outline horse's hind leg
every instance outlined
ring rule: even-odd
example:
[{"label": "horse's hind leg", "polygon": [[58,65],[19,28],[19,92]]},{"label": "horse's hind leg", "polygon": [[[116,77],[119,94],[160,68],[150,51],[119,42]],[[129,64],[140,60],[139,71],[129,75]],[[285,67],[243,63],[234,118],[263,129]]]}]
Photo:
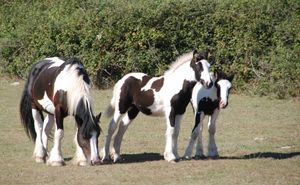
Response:
[{"label": "horse's hind leg", "polygon": [[134,118],[138,115],[139,111],[136,107],[131,107],[121,121],[119,125],[118,131],[114,139],[114,142],[112,150],[113,161],[116,162],[120,160],[120,151],[122,139],[128,127]]},{"label": "horse's hind leg", "polygon": [[36,135],[35,146],[34,153],[35,161],[38,163],[44,163],[46,159],[46,155],[47,155],[45,150],[44,149],[42,141],[42,136],[43,122],[41,112],[35,109],[32,109],[32,113],[34,121],[34,126],[35,130],[37,137]]},{"label": "horse's hind leg", "polygon": [[48,140],[50,136],[51,138],[51,133],[54,123],[54,116],[50,114],[48,114],[45,118],[43,125],[42,140],[43,146],[45,150],[46,152],[47,150],[48,144]]},{"label": "horse's hind leg", "polygon": [[208,126],[209,137],[208,142],[208,157],[214,158],[218,158],[219,156],[217,146],[215,140],[216,124],[216,120],[218,116],[219,110],[215,110],[211,117],[210,115]]},{"label": "horse's hind leg", "polygon": [[114,115],[114,116],[111,121],[109,125],[108,132],[105,140],[105,144],[104,147],[101,152],[101,158],[103,162],[108,161],[109,159],[109,152],[110,144],[112,136],[114,133],[118,123],[122,115],[120,113],[116,108]]}]

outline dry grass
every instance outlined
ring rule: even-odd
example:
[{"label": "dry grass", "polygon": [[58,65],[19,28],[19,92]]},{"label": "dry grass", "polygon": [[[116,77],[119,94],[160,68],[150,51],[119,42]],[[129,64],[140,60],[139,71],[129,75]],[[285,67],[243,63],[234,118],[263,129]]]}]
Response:
[{"label": "dry grass", "polygon": [[[123,163],[104,165],[93,167],[80,167],[71,165],[71,159],[75,150],[73,142],[74,130],[73,120],[69,117],[65,122],[65,134],[63,146],[63,150],[67,165],[63,167],[51,167],[40,164],[36,164],[32,157],[33,145],[27,137],[20,123],[18,109],[20,97],[24,82],[16,86],[11,85],[12,81],[1,79],[0,84],[0,125],[0,184],[114,184],[249,184],[299,184],[300,180],[300,103],[287,100],[270,100],[266,98],[251,97],[236,95],[231,96],[229,107],[221,113],[218,121],[216,138],[221,159],[217,160],[199,160],[183,161],[173,164],[164,161],[162,155],[165,143],[164,135],[165,129],[165,122],[163,118],[156,118],[140,115],[129,128],[125,135],[122,147]],[[182,122],[179,143],[179,153],[183,155],[193,124],[193,118],[190,106]],[[95,108],[99,111],[104,111],[111,95],[111,90],[94,90]],[[103,131],[98,142],[102,148],[109,119],[104,117],[100,120]],[[205,130],[204,137],[208,135]]]}]

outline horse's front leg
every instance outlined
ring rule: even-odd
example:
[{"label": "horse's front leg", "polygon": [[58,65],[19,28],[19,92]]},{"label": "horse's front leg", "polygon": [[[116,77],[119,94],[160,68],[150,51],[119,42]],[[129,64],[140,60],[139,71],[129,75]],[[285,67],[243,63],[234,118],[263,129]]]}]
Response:
[{"label": "horse's front leg", "polygon": [[61,147],[61,143],[64,135],[63,124],[63,122],[64,116],[62,111],[59,106],[55,110],[55,116],[56,126],[54,136],[54,140],[53,147],[50,153],[50,155],[47,161],[47,164],[53,166],[60,166],[65,165],[64,159],[62,155]]},{"label": "horse's front leg", "polygon": [[188,146],[186,149],[184,156],[184,158],[189,159],[191,159],[192,154],[195,141],[198,139],[197,141],[196,150],[196,154],[195,158],[202,158],[204,157],[203,152],[202,132],[203,124],[203,120],[205,116],[202,111],[198,112],[196,112],[195,117],[195,122],[194,127],[191,134]]},{"label": "horse's front leg", "polygon": [[166,135],[166,144],[164,154],[164,159],[169,162],[176,161],[177,157],[174,153],[174,147],[176,143],[174,141],[175,135],[175,123],[176,123],[175,119],[175,115],[173,111],[171,111],[171,107],[169,111],[168,109],[166,112],[166,122],[167,126]]},{"label": "horse's front leg", "polygon": [[210,116],[208,124],[209,139],[208,140],[208,157],[214,158],[218,158],[219,156],[217,146],[215,140],[216,124],[216,120],[218,116],[219,112],[220,111],[216,109],[212,115]]}]

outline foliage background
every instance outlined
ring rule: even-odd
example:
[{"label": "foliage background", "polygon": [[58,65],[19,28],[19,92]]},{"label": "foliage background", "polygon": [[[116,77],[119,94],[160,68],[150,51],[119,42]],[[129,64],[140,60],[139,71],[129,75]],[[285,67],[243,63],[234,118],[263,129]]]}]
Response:
[{"label": "foliage background", "polygon": [[235,74],[234,88],[236,92],[282,98],[300,96],[300,0],[294,0],[151,0],[129,0],[125,1],[113,0],[71,0],[67,1],[51,0],[40,1],[36,0],[1,0],[0,7],[0,70],[2,74],[21,77],[25,79],[32,64],[45,57],[55,56],[66,57],[77,56],[82,60],[96,85],[102,88],[111,87],[112,83],[128,72],[140,71],[154,75],[161,75],[170,63],[178,56],[193,49],[208,50],[216,57],[217,64],[212,67],[216,69],[222,69],[227,72]]}]

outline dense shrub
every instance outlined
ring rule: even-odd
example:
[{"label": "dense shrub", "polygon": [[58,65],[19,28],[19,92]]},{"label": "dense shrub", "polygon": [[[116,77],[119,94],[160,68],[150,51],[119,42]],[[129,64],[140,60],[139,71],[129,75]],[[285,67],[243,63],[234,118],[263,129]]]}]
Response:
[{"label": "dense shrub", "polygon": [[195,49],[208,50],[215,55],[217,62],[212,68],[216,69],[221,68],[226,71],[235,74],[235,91],[281,98],[300,95],[300,2],[296,0],[239,0],[235,1],[205,0],[159,0],[99,1],[95,0],[81,1],[77,0],[63,1],[56,0],[36,1],[13,1],[5,0],[0,6],[0,52],[1,72],[25,78],[31,65],[38,60],[50,56],[59,56],[63,57],[78,56],[83,60],[96,85],[100,87],[110,87],[112,83],[126,73],[133,71],[140,71],[154,75],[160,75],[178,55]]}]

